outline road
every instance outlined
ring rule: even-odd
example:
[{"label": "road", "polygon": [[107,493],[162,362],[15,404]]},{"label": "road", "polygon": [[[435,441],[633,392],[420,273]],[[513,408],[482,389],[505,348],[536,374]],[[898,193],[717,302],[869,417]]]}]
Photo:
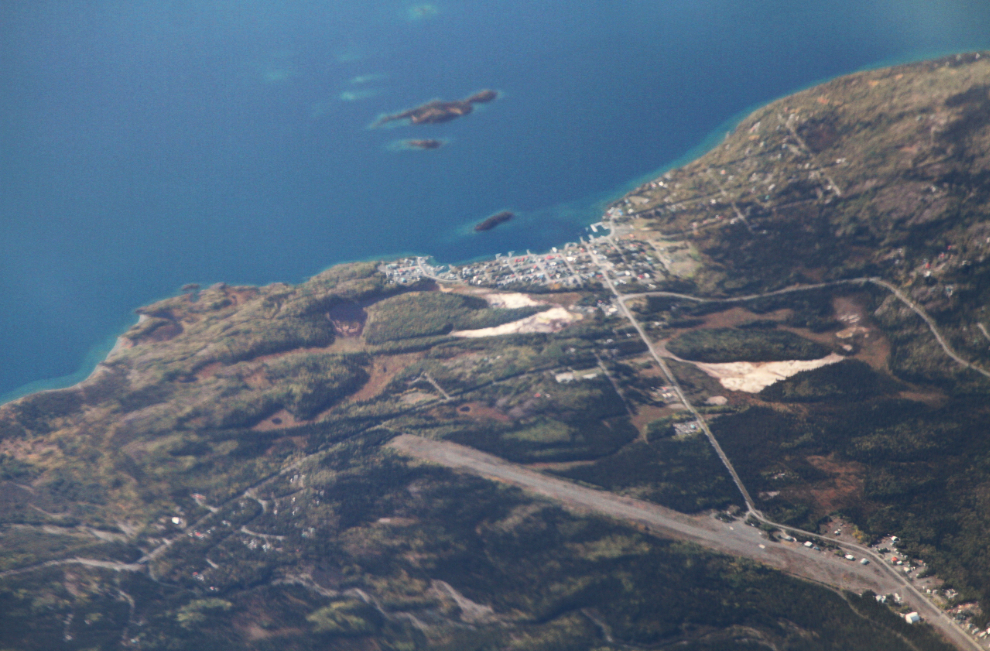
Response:
[{"label": "road", "polygon": [[145,566],[137,563],[132,564],[83,558],[69,558],[71,559],[54,560],[26,567],[0,572],[0,578],[21,574],[34,571],[40,568],[67,565],[81,565],[117,571],[136,572],[145,572]]},{"label": "road", "polygon": [[748,558],[795,576],[858,593],[869,589],[878,594],[897,593],[929,623],[937,628],[960,649],[983,649],[979,644],[959,628],[948,616],[926,599],[903,577],[871,552],[857,545],[842,543],[844,550],[860,558],[867,556],[872,562],[865,566],[828,552],[818,552],[797,543],[770,542],[760,529],[746,525],[741,522],[723,523],[710,516],[690,516],[650,503],[579,485],[538,472],[471,448],[444,441],[434,441],[411,435],[400,435],[387,445],[402,454],[519,487],[531,493],[551,500],[580,513],[597,513],[640,526],[648,532],[659,536],[692,542],[721,553]]},{"label": "road", "polygon": [[918,305],[912,301],[895,286],[879,278],[869,278],[868,281],[872,283],[885,288],[923,319],[938,342],[948,356],[961,365],[990,378],[990,372],[976,366],[964,358],[958,355],[947,343],[937,327],[933,319]]},{"label": "road", "polygon": [[878,277],[864,277],[817,284],[795,286],[767,293],[725,298],[708,298],[679,293],[658,291],[629,294],[618,294],[610,282],[609,285],[621,306],[629,299],[653,296],[673,298],[701,303],[721,302],[728,303],[745,302],[773,296],[845,285],[857,285],[874,284],[887,290],[923,320],[944,352],[958,364],[990,378],[990,372],[972,363],[961,356],[949,345],[932,318],[924,309],[909,298],[896,286]]},{"label": "road", "polygon": [[[749,514],[766,524],[804,535],[817,535],[812,533],[787,527],[769,520],[759,511],[728,457],[725,453],[703,417],[687,398],[666,362],[659,354],[643,328],[626,305],[626,300],[634,296],[671,296],[699,302],[708,302],[721,299],[709,299],[682,294],[652,292],[634,295],[623,295],[618,292],[597,256],[589,247],[589,251],[602,274],[604,281],[615,297],[620,309],[636,330],[680,399],[693,415],[745,500]],[[911,603],[924,618],[937,627],[958,647],[964,649],[983,648],[953,620],[912,585],[909,581],[886,566],[881,559],[866,547],[831,540],[846,550],[871,559],[875,566],[884,568],[893,575],[902,592],[911,597]],[[862,284],[871,283],[886,289],[923,319],[946,354],[956,362],[990,378],[990,373],[972,364],[957,354],[947,343],[931,317],[919,306],[912,301],[895,286],[879,278],[871,277],[792,287],[764,294],[737,297],[727,302],[735,302],[847,284]],[[830,585],[852,589],[846,585],[831,583],[827,580],[817,579]],[[606,238],[613,244],[611,232]]]},{"label": "road", "polygon": [[755,504],[728,457],[725,453],[703,417],[687,398],[675,376],[671,371],[665,360],[656,350],[650,337],[648,337],[641,325],[628,308],[609,277],[606,270],[600,263],[597,254],[589,247],[589,251],[600,270],[605,283],[616,297],[620,309],[633,326],[646,346],[680,400],[695,418],[698,425],[705,434],[713,448],[726,468],[745,501],[749,512],[758,513]]}]

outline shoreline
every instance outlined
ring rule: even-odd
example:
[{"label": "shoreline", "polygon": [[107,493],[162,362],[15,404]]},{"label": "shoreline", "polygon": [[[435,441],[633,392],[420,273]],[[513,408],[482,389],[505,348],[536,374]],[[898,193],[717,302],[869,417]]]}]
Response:
[{"label": "shoreline", "polygon": [[[0,408],[18,401],[26,397],[37,394],[72,389],[79,387],[91,380],[101,371],[104,363],[120,350],[127,347],[123,334],[135,324],[130,324],[120,334],[113,336],[113,346],[108,346],[109,338],[102,344],[92,347],[85,357],[80,367],[76,372],[59,377],[37,380],[24,385],[0,396]],[[137,323],[147,318],[144,314],[139,316]]]},{"label": "shoreline", "polygon": [[[966,48],[958,50],[926,52],[918,56],[909,56],[886,59],[826,78],[813,81],[790,90],[786,93],[748,107],[727,118],[692,147],[676,158],[622,184],[619,188],[569,202],[561,202],[533,212],[543,213],[570,206],[579,206],[578,212],[591,211],[601,213],[602,207],[606,210],[631,191],[649,180],[655,179],[670,170],[682,167],[700,158],[718,146],[747,116],[777,101],[821,84],[852,74],[933,60],[955,54],[984,51],[979,48]],[[0,395],[0,407],[36,393],[71,389],[89,380],[109,357],[119,350],[121,345],[119,333],[111,346],[108,339],[92,347],[84,357],[78,370],[67,375],[51,378],[43,378],[26,383]],[[436,260],[433,254],[397,253],[367,256],[357,260],[338,260],[322,267],[311,275],[347,262],[375,260],[388,261],[410,256]],[[463,265],[497,258],[502,253],[492,253],[473,258],[449,262],[437,260],[440,265]],[[601,220],[600,215],[585,223],[587,216],[574,223],[586,227]],[[122,333],[131,327],[133,323],[123,328]],[[556,245],[563,246],[565,241]]]}]

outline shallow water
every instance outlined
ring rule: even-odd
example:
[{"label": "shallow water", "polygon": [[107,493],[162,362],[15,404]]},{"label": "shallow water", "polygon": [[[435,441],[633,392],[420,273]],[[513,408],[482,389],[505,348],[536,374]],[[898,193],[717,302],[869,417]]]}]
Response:
[{"label": "shallow water", "polygon": [[[55,377],[31,388],[65,385],[84,376],[133,317],[132,308],[176,291],[183,283],[297,281],[335,262],[414,252],[452,263],[508,250],[543,249],[576,238],[582,226],[599,219],[601,205],[641,178],[722,137],[728,121],[749,108],[821,80],[868,66],[990,46],[990,6],[983,0],[903,0],[808,2],[717,0],[593,0],[397,2],[177,0],[166,2],[25,0],[0,3],[0,225],[4,247],[0,270],[0,396],[22,394],[26,383]],[[461,99],[482,88],[497,88],[503,97],[459,120],[441,125],[369,129],[376,118],[435,98]],[[473,233],[472,224],[505,208],[519,217],[488,233]],[[403,151],[395,141],[435,137],[448,145],[431,151]]]}]

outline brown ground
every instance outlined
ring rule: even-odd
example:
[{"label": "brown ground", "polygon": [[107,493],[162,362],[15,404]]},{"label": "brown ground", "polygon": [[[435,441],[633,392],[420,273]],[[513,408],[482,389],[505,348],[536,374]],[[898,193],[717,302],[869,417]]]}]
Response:
[{"label": "brown ground", "polygon": [[756,314],[742,307],[734,307],[723,311],[706,315],[704,325],[690,329],[730,328],[750,322],[760,320],[771,320],[780,322],[786,319],[792,314],[792,310],[783,309],[763,314]]},{"label": "brown ground", "polygon": [[836,316],[844,325],[866,329],[863,333],[855,335],[848,341],[859,348],[854,358],[863,361],[879,372],[889,373],[888,361],[891,350],[889,341],[869,318],[865,305],[868,300],[867,294],[858,294],[850,296],[839,296],[832,301]]},{"label": "brown ground", "polygon": [[820,513],[829,513],[839,510],[845,506],[860,502],[863,494],[863,477],[866,469],[860,464],[853,462],[839,462],[832,456],[809,456],[805,459],[814,467],[831,475],[830,479],[816,484],[808,488],[811,499],[818,507]]},{"label": "brown ground", "polygon": [[218,370],[224,366],[221,362],[215,362],[214,363],[204,366],[195,373],[195,377],[201,380],[213,376]]},{"label": "brown ground", "polygon": [[925,390],[920,390],[913,386],[911,390],[903,391],[898,394],[898,397],[909,400],[921,402],[926,404],[933,408],[938,408],[943,406],[948,402],[949,398],[945,393],[937,389]]},{"label": "brown ground", "polygon": [[398,373],[423,357],[422,353],[411,353],[407,354],[374,358],[368,382],[357,392],[347,399],[345,403],[355,403],[369,400],[379,395]]},{"label": "brown ground", "polygon": [[292,427],[309,422],[297,420],[290,412],[283,409],[263,420],[252,428],[252,430],[259,431],[267,431]]},{"label": "brown ground", "polygon": [[327,317],[333,326],[337,336],[342,337],[357,337],[361,335],[367,319],[367,314],[363,307],[356,303],[340,303],[327,312]]},{"label": "brown ground", "polygon": [[653,405],[637,405],[637,412],[631,419],[632,424],[639,430],[641,437],[645,440],[647,425],[651,422],[663,417],[672,415],[675,411],[670,408]]},{"label": "brown ground", "polygon": [[232,300],[235,306],[245,303],[251,299],[255,298],[259,294],[259,290],[257,288],[249,287],[244,287],[242,288],[227,288],[224,292],[226,296]]},{"label": "brown ground", "polygon": [[[781,330],[789,331],[802,337],[832,347],[840,347],[844,344],[852,346],[854,351],[850,358],[863,361],[879,372],[889,374],[888,362],[891,349],[889,341],[869,318],[865,305],[869,298],[865,293],[833,298],[834,315],[842,324],[841,331],[854,332],[853,336],[842,339],[838,338],[835,332],[813,332],[807,329],[787,326],[782,323],[792,314],[792,310],[784,309],[764,314],[756,314],[742,307],[735,307],[704,317],[704,324],[687,330],[734,327],[756,320],[770,320],[777,321]],[[918,393],[923,401],[933,403],[939,400],[939,396],[927,395],[923,391]]]},{"label": "brown ground", "polygon": [[[460,406],[457,411],[457,415],[475,420],[494,420],[500,422],[508,422],[512,419],[501,411],[477,402],[471,402]],[[462,411],[464,407],[469,407],[468,411]]]},{"label": "brown ground", "polygon": [[540,296],[540,300],[566,307],[570,307],[583,298],[582,294],[573,292],[569,293],[557,293]]}]

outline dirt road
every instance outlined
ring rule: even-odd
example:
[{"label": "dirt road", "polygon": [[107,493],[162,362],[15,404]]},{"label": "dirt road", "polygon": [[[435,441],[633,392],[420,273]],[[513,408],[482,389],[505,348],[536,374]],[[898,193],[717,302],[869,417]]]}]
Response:
[{"label": "dirt road", "polygon": [[653,504],[582,486],[543,474],[465,446],[403,434],[390,442],[388,446],[406,455],[521,487],[529,492],[552,500],[580,513],[597,513],[635,524],[656,535],[692,542],[722,553],[749,558],[792,575],[856,593],[871,590],[878,594],[898,593],[929,623],[935,626],[960,649],[980,649],[979,645],[954,625],[948,617],[926,600],[918,597],[891,569],[876,561],[863,565],[832,553],[815,551],[795,542],[771,542],[760,529],[738,522],[724,523],[710,516],[690,516]]}]

